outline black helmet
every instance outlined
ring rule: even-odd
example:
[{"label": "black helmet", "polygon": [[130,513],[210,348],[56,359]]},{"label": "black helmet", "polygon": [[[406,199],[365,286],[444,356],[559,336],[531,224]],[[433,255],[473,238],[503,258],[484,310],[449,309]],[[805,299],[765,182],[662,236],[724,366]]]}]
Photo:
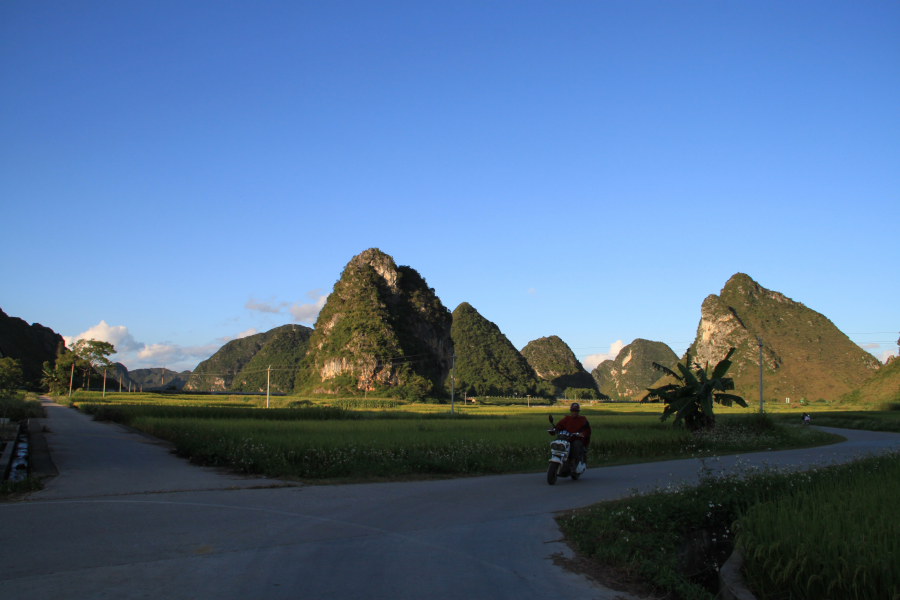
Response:
[{"label": "black helmet", "polygon": [[570,411],[580,411],[580,407],[579,403],[575,402],[573,402],[570,407]]}]

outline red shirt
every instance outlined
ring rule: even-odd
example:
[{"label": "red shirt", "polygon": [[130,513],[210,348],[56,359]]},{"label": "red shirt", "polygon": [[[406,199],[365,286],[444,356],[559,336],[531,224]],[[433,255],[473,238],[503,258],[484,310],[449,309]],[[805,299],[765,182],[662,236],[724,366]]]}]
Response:
[{"label": "red shirt", "polygon": [[591,429],[587,419],[583,416],[570,416],[565,417],[554,426],[558,430],[564,430],[570,433],[576,433],[580,432],[584,437],[584,445],[588,446],[590,441]]}]

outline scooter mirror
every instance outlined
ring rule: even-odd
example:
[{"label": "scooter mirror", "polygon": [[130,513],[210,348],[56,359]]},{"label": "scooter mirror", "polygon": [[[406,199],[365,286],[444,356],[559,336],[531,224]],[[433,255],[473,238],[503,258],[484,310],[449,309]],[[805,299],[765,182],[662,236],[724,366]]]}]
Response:
[{"label": "scooter mirror", "polygon": [[552,425],[554,422],[552,415],[548,415],[548,416],[549,421]]}]

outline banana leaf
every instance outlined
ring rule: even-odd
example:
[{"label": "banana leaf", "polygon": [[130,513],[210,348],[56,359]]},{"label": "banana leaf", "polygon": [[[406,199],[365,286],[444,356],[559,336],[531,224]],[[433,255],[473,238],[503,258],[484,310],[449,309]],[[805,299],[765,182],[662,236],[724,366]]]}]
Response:
[{"label": "banana leaf", "polygon": [[735,351],[735,347],[731,347],[725,357],[716,365],[710,377],[712,379],[721,379],[728,371],[733,363],[729,360]]},{"label": "banana leaf", "polygon": [[651,366],[657,370],[665,373],[675,378],[681,382],[683,378],[670,369],[666,367],[655,362],[651,362]]},{"label": "banana leaf", "polygon": [[745,408],[748,406],[745,400],[741,397],[736,395],[722,393],[724,394],[713,394],[716,402],[725,406],[731,406],[735,403]]}]

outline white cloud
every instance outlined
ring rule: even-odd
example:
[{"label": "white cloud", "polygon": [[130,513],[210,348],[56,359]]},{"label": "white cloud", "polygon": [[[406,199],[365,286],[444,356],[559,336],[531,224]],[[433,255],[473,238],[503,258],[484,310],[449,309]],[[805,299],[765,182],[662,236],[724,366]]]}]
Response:
[{"label": "white cloud", "polygon": [[869,343],[867,344],[860,344],[861,347],[866,350],[870,350],[875,349],[880,347],[880,344],[876,343]]},{"label": "white cloud", "polygon": [[104,341],[113,344],[117,353],[122,352],[127,352],[140,350],[144,345],[136,341],[125,326],[110,326],[103,319],[101,322],[76,336],[63,336],[67,346],[71,347],[78,339]]},{"label": "white cloud", "polygon": [[892,356],[898,356],[898,352],[895,350],[886,350],[881,354],[880,359],[881,363],[886,363],[889,357]]},{"label": "white cloud", "polygon": [[111,358],[123,364],[130,370],[141,368],[165,366],[174,370],[194,369],[199,362],[208,358],[218,350],[225,342],[246,337],[257,333],[256,328],[250,328],[231,336],[224,336],[209,344],[190,346],[184,346],[168,342],[148,344],[136,341],[125,326],[111,326],[103,321],[77,336],[63,336],[66,344],[70,346],[79,339],[92,339],[111,342],[117,351]]},{"label": "white cloud", "polygon": [[252,327],[244,331],[240,332],[233,336],[224,336],[216,339],[223,344],[236,339],[241,339],[258,333],[257,329]]},{"label": "white cloud", "polygon": [[530,288],[525,292],[527,293],[531,295],[537,294],[535,288]]},{"label": "white cloud", "polygon": [[[292,316],[294,321],[299,322],[314,323],[317,318],[327,299],[327,295],[319,295],[314,303],[304,303],[306,304],[297,303],[291,306],[289,310]],[[307,294],[308,298],[312,292]],[[311,299],[316,297],[314,295]]]},{"label": "white cloud", "polygon": [[245,305],[246,309],[269,314],[281,314],[286,307],[294,322],[314,323],[319,313],[327,300],[327,295],[321,293],[322,289],[315,289],[305,293],[306,298],[313,301],[307,303],[297,302],[292,305],[287,302],[275,302],[274,298],[268,301],[257,301],[251,296]]},{"label": "white cloud", "polygon": [[610,344],[610,350],[606,353],[600,353],[589,355],[581,361],[584,367],[590,372],[602,362],[606,360],[614,360],[618,354],[625,345],[622,340],[618,340]]},{"label": "white cloud", "polygon": [[125,365],[130,368],[151,367],[157,367],[165,365],[176,370],[195,367],[197,363],[208,358],[222,346],[218,343],[199,346],[185,346],[169,343],[148,344],[136,354],[136,361],[130,361],[134,366]]},{"label": "white cloud", "polygon": [[255,301],[252,296],[251,296],[245,305],[245,309],[257,311],[263,313],[280,314],[283,308],[287,306],[288,302],[283,302],[275,304],[270,301]]}]

